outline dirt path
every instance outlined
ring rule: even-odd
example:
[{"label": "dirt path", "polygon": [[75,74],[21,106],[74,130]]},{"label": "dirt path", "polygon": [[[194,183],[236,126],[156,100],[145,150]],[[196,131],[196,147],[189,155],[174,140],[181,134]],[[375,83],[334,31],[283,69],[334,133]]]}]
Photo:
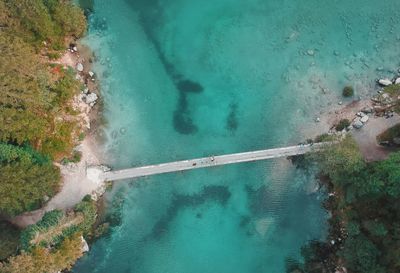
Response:
[{"label": "dirt path", "polygon": [[368,122],[368,123],[363,126],[363,128],[356,130],[355,128],[351,133],[356,141],[364,157],[368,161],[376,161],[386,159],[392,149],[383,147],[379,145],[376,140],[376,137],[388,129],[400,123],[400,117],[397,113],[392,117],[387,119],[383,117],[371,117]]}]

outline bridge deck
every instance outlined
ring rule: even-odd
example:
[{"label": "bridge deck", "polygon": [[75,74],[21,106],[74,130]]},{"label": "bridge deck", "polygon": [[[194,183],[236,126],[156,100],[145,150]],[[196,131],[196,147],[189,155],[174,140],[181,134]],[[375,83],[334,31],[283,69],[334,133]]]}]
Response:
[{"label": "bridge deck", "polygon": [[324,146],[331,144],[329,143],[317,143],[315,144],[299,145],[280,148],[239,153],[207,157],[159,164],[120,170],[106,172],[101,175],[100,178],[105,181],[112,181],[159,174],[182,171],[186,170],[217,166],[236,163],[247,162],[269,159],[285,157],[303,154],[320,149]]}]

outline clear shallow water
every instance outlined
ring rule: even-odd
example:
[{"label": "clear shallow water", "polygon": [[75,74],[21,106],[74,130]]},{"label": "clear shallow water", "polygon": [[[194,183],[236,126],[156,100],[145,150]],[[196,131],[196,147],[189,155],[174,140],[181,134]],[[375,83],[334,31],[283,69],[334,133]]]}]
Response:
[{"label": "clear shallow water", "polygon": [[[330,105],[340,101],[340,88],[349,83],[355,86],[357,96],[366,96],[374,87],[374,79],[379,76],[393,76],[399,64],[400,3],[396,1],[315,1],[273,0],[269,1],[139,0],[96,0],[90,23],[90,33],[86,40],[99,56],[94,68],[101,79],[108,123],[105,147],[111,165],[118,168],[224,153],[281,146],[303,141],[305,128],[316,127],[312,120]],[[283,273],[286,258],[299,256],[299,247],[309,240],[324,238],[326,213],[320,208],[322,193],[312,193],[313,182],[310,177],[295,169],[284,159],[158,176],[119,184],[115,188],[125,191],[121,225],[113,228],[111,235],[96,242],[89,253],[76,265],[74,272],[170,273],[252,272]]]}]

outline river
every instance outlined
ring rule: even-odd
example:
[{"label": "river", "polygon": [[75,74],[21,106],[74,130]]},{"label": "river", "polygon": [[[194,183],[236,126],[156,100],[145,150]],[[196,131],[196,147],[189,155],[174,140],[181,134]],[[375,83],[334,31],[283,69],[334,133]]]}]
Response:
[{"label": "river", "polygon": [[[311,136],[306,133],[317,126],[314,120],[331,106],[341,101],[341,90],[346,85],[354,85],[357,97],[366,97],[374,87],[376,76],[394,76],[399,63],[400,23],[400,2],[393,0],[378,1],[366,0],[303,0],[213,0],[94,0],[93,12],[90,16],[88,36],[84,40],[98,55],[93,67],[101,82],[107,123],[104,147],[108,163],[115,169],[220,154],[278,147],[298,143]],[[158,176],[117,183],[107,197],[112,211],[113,200],[122,197],[123,203],[118,209],[120,220],[110,233],[96,242],[89,253],[78,262],[73,271],[77,273],[254,273],[284,273],[287,259],[300,259],[300,247],[310,240],[325,239],[327,214],[320,205],[326,194],[316,190],[313,176],[295,168],[285,159],[248,163]]]}]

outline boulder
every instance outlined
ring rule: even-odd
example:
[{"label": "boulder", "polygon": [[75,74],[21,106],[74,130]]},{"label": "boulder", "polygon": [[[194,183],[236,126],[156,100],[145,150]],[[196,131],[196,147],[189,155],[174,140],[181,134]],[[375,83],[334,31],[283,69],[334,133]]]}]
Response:
[{"label": "boulder", "polygon": [[90,71],[88,73],[90,77],[93,77],[94,76],[94,72]]},{"label": "boulder", "polygon": [[356,129],[361,129],[362,128],[364,124],[359,120],[361,119],[358,119],[353,123],[353,127]]},{"label": "boulder", "polygon": [[97,94],[93,93],[91,93],[87,94],[84,98],[85,102],[88,104],[92,104],[94,105],[98,99],[98,98]]},{"label": "boulder", "polygon": [[373,108],[371,107],[364,107],[361,111],[366,114],[369,114],[373,113]]},{"label": "boulder", "polygon": [[396,84],[400,84],[400,77],[396,78],[396,79],[394,83]]},{"label": "boulder", "polygon": [[363,124],[364,123],[368,122],[369,118],[367,115],[364,115],[364,116],[360,118],[360,120]]},{"label": "boulder", "polygon": [[89,251],[89,247],[87,242],[86,241],[83,237],[84,236],[81,236],[82,246],[82,252],[84,252],[84,253]]},{"label": "boulder", "polygon": [[78,51],[77,47],[75,45],[72,49],[76,52]]},{"label": "boulder", "polygon": [[365,113],[363,112],[359,112],[356,114],[358,117],[362,117],[365,116]]},{"label": "boulder", "polygon": [[76,67],[77,71],[82,72],[84,69],[84,67],[82,63],[78,63]]},{"label": "boulder", "polygon": [[392,81],[386,78],[387,79],[380,79],[379,78],[378,83],[383,86],[387,86],[392,85]]}]

